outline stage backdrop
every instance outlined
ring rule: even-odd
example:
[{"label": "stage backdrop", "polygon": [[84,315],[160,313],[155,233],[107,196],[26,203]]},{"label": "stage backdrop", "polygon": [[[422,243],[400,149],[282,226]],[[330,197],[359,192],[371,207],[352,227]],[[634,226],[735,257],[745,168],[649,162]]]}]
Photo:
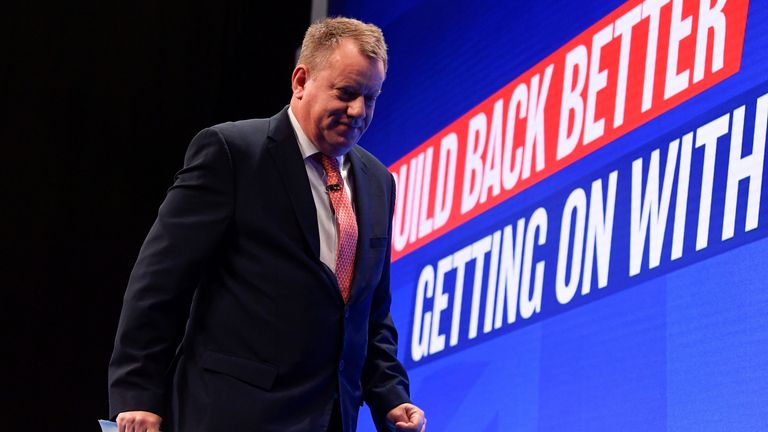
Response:
[{"label": "stage backdrop", "polygon": [[[399,355],[409,370],[414,401],[426,410],[431,431],[768,431],[768,183],[765,160],[768,113],[768,2],[764,0],[674,0],[503,2],[488,0],[458,1],[349,1],[332,2],[328,13],[351,15],[382,26],[390,47],[390,67],[373,123],[361,143],[388,164],[398,183],[392,250],[392,315],[400,331]],[[365,417],[360,429],[374,430]]]}]

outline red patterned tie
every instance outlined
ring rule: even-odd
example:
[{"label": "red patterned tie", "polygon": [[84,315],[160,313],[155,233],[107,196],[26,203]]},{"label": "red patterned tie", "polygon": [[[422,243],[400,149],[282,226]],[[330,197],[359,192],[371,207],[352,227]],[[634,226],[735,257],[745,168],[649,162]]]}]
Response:
[{"label": "red patterned tie", "polygon": [[335,272],[345,304],[349,299],[354,266],[358,231],[355,215],[348,195],[345,190],[343,178],[340,172],[338,158],[327,156],[318,152],[315,157],[319,160],[326,173],[326,186],[336,218],[338,237]]}]

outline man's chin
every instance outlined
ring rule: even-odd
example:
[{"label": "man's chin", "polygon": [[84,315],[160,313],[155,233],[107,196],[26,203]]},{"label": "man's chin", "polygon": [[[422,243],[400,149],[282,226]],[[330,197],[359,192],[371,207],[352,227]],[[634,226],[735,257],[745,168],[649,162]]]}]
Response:
[{"label": "man's chin", "polygon": [[351,149],[355,142],[356,141],[350,140],[345,139],[343,140],[334,140],[336,141],[326,143],[326,145],[322,146],[321,151],[328,155],[337,157],[345,154]]},{"label": "man's chin", "polygon": [[345,153],[359,140],[360,134],[346,134],[337,137],[333,144],[332,143],[333,147],[339,149],[343,149],[343,153]]}]

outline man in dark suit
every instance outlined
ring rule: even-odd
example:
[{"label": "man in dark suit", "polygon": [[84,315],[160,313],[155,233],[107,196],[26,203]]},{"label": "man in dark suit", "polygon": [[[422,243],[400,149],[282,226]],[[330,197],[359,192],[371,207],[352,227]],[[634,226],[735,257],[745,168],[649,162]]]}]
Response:
[{"label": "man in dark suit", "polygon": [[292,79],[293,95],[289,106],[273,117],[222,124],[203,130],[191,142],[184,161],[142,248],[129,281],[109,369],[110,415],[118,421],[120,432],[191,431],[221,432],[260,431],[355,431],[359,406],[367,402],[378,427],[420,432],[425,429],[424,413],[410,402],[407,374],[396,357],[397,334],[390,316],[389,270],[391,226],[395,189],[392,176],[380,162],[356,144],[370,122],[386,71],[388,53],[379,28],[353,19],[332,18],[314,24],[308,29]]}]

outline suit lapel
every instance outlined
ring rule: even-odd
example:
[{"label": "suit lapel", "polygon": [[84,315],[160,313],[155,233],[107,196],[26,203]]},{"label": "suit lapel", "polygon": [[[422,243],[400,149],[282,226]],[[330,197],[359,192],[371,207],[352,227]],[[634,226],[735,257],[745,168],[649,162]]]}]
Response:
[{"label": "suit lapel", "polygon": [[366,279],[365,270],[368,266],[369,255],[367,250],[369,245],[371,218],[370,212],[371,210],[370,196],[371,190],[367,173],[367,166],[360,156],[358,152],[357,148],[353,147],[347,154],[350,159],[350,166],[352,171],[356,219],[358,227],[358,238],[356,250],[356,258],[351,289],[350,304],[356,299],[356,294],[361,291],[359,285],[363,283]]},{"label": "suit lapel", "polygon": [[269,132],[270,141],[268,148],[276,164],[289,198],[293,205],[298,222],[314,256],[320,258],[320,243],[317,222],[317,214],[306,170],[296,138],[286,108],[270,119]]}]

